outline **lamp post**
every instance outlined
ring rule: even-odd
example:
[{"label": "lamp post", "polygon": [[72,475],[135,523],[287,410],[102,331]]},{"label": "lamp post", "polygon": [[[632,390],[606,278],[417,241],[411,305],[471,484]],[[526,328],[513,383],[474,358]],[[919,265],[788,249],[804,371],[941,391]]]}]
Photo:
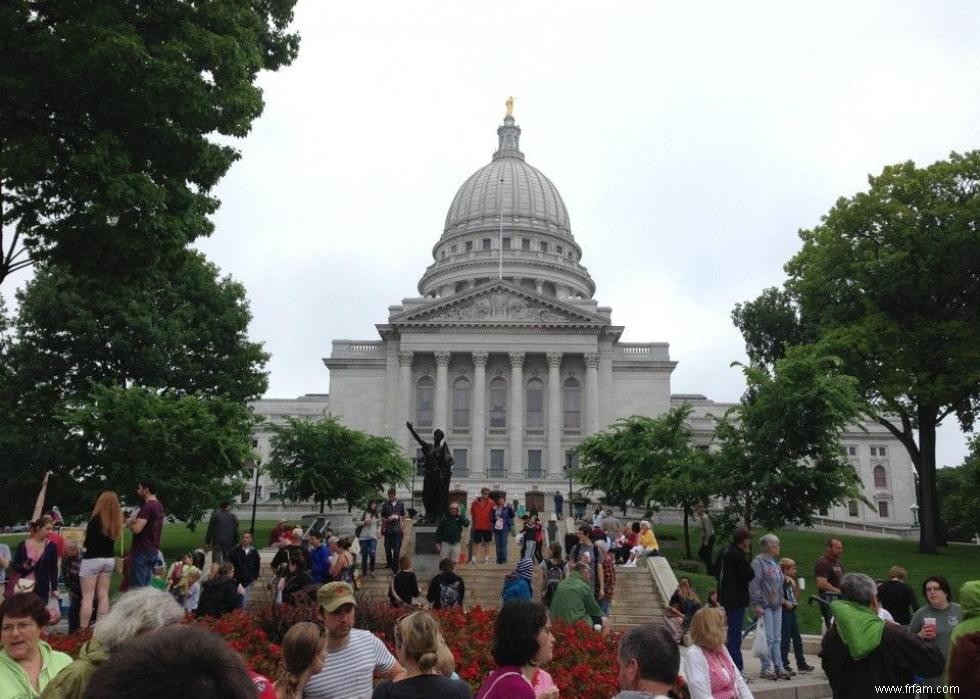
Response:
[{"label": "lamp post", "polygon": [[568,476],[569,484],[569,494],[568,498],[569,504],[569,515],[572,522],[574,525],[574,507],[572,499],[573,495],[572,468],[572,453],[569,449],[566,453],[566,472]]},{"label": "lamp post", "polygon": [[255,477],[252,496],[252,510],[251,517],[250,532],[254,539],[256,515],[259,480],[259,470],[258,466],[253,459],[246,460],[246,464],[254,469],[255,473]]},{"label": "lamp post", "polygon": [[917,503],[913,503],[910,507],[912,513],[913,523],[913,527],[919,527],[919,519],[918,515],[919,511],[919,507]]}]

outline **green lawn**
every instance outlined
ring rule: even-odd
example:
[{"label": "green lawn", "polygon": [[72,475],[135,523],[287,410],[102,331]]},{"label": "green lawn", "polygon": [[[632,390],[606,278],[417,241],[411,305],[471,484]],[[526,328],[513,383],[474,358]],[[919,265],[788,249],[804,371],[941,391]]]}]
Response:
[{"label": "green lawn", "polygon": [[[931,575],[942,575],[949,580],[955,599],[962,584],[969,580],[980,579],[980,546],[954,545],[943,548],[936,556],[917,553],[917,542],[886,539],[864,538],[847,533],[834,535],[844,543],[842,562],[846,572],[862,572],[876,579],[887,579],[887,571],[893,565],[902,565],[909,573],[908,583],[915,591],[921,605],[925,603],[921,592],[923,579]],[[775,532],[781,541],[781,557],[791,558],[797,562],[798,572],[806,581],[805,597],[815,593],[816,588],[813,573],[813,563],[822,555],[828,534],[788,530],[779,530]],[[683,528],[679,525],[661,525],[655,528],[658,535],[662,532],[677,536],[677,542],[665,542],[665,552],[669,558],[683,557]],[[802,633],[820,633],[819,607],[803,604],[798,610]],[[697,575],[674,571],[678,575],[689,575],[699,595],[705,600],[708,592],[716,586],[715,578],[705,575]],[[700,533],[692,528],[692,548],[696,548]],[[753,546],[753,556],[758,550],[757,538],[764,532],[758,530]]]}]

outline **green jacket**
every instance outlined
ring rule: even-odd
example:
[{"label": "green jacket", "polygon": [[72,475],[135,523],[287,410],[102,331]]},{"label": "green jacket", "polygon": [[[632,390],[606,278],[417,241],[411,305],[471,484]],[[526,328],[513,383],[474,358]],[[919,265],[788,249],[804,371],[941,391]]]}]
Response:
[{"label": "green jacket", "polygon": [[951,652],[958,638],[966,634],[980,632],[980,579],[964,583],[960,590],[959,597],[962,619],[953,629],[950,639],[950,650]]},{"label": "green jacket", "polygon": [[845,600],[840,600],[831,603],[831,612],[834,617],[841,639],[846,646],[851,657],[855,660],[859,660],[871,654],[881,643],[885,622],[869,607]]},{"label": "green jacket", "polygon": [[437,542],[442,543],[456,544],[460,542],[463,528],[470,526],[470,521],[463,513],[456,516],[445,514],[440,519],[437,526],[436,535]]},{"label": "green jacket", "polygon": [[591,621],[592,617],[602,617],[603,613],[595,598],[592,585],[584,580],[579,572],[573,570],[565,580],[561,581],[555,590],[550,606],[551,617],[564,619],[573,623],[580,620]]},{"label": "green jacket", "polygon": [[42,699],[82,699],[85,691],[93,674],[109,657],[109,653],[95,640],[90,640],[81,646],[77,660],[57,675],[48,685],[41,695]]},{"label": "green jacket", "polygon": [[[39,696],[32,687],[26,673],[19,664],[7,655],[6,650],[0,650],[0,696],[4,699],[32,699]],[[67,654],[52,650],[49,644],[43,641],[38,641],[42,657],[42,668],[39,678],[39,688],[42,692],[57,674],[72,663],[72,658]]]}]

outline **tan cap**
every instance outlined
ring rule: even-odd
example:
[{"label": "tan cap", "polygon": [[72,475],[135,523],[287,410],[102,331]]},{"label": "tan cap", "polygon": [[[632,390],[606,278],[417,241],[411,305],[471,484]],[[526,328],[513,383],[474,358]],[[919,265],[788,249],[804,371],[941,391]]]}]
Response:
[{"label": "tan cap", "polygon": [[319,587],[317,594],[317,604],[329,613],[335,611],[340,607],[346,604],[350,604],[357,605],[354,595],[354,590],[348,583],[342,582],[332,582]]}]

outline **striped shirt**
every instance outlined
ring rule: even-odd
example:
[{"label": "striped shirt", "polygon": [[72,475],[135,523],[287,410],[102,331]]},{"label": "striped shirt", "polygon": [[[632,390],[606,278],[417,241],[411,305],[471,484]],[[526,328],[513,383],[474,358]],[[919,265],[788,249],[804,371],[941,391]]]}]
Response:
[{"label": "striped shirt", "polygon": [[336,651],[329,651],[321,670],[309,680],[304,691],[304,699],[369,699],[373,691],[373,679],[375,674],[386,674],[397,664],[395,659],[380,640],[372,633],[366,630],[352,629],[345,647]]}]

